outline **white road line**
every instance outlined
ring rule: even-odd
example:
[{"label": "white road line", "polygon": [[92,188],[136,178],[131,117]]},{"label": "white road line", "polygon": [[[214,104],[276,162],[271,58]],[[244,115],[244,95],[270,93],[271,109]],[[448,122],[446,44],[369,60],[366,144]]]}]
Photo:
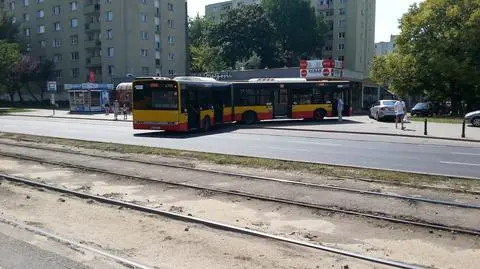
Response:
[{"label": "white road line", "polygon": [[442,161],[439,163],[446,164],[455,165],[470,166],[479,166],[480,168],[480,164],[467,163],[457,162],[452,162]]},{"label": "white road line", "polygon": [[457,152],[452,152],[451,154],[455,155],[459,155],[474,156],[480,156],[480,153],[467,153]]}]

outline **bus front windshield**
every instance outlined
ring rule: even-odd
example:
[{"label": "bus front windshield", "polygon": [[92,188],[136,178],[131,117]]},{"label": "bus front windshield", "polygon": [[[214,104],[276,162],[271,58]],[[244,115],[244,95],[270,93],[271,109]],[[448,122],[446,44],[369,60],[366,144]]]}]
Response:
[{"label": "bus front windshield", "polygon": [[134,109],[139,110],[178,110],[178,90],[177,83],[175,82],[142,81],[134,83]]}]

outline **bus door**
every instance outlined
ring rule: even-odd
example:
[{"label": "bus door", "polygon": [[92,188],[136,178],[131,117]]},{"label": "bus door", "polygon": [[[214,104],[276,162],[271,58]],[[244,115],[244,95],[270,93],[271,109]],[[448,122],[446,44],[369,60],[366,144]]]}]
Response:
[{"label": "bus door", "polygon": [[288,117],[291,111],[291,105],[289,101],[289,97],[288,90],[282,83],[280,87],[274,90],[274,118],[281,117]]},{"label": "bus door", "polygon": [[224,120],[224,110],[225,100],[224,102],[225,96],[225,92],[229,89],[220,88],[218,88],[214,90],[213,95],[213,103],[214,111],[215,125],[220,124],[222,124]]},{"label": "bus door", "polygon": [[200,126],[200,110],[198,96],[198,91],[194,89],[190,89],[186,91],[187,96],[186,101],[186,105],[188,116],[188,126],[189,130],[194,129],[198,129]]}]

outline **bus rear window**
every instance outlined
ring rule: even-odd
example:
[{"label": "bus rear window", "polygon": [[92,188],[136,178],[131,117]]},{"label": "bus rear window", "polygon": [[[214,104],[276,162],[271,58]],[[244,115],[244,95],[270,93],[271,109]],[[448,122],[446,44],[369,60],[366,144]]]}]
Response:
[{"label": "bus rear window", "polygon": [[178,88],[176,82],[141,81],[135,83],[133,88],[134,109],[139,110],[174,110],[178,109]]}]

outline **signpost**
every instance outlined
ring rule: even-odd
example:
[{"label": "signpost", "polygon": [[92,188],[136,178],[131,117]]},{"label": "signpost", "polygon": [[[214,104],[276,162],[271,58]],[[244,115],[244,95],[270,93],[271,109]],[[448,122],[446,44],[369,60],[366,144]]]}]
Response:
[{"label": "signpost", "polygon": [[52,106],[53,112],[53,117],[55,114],[55,106],[56,108],[55,99],[55,94],[57,91],[57,82],[55,81],[48,81],[47,84],[47,91],[50,92],[51,96],[50,97],[50,102]]}]

